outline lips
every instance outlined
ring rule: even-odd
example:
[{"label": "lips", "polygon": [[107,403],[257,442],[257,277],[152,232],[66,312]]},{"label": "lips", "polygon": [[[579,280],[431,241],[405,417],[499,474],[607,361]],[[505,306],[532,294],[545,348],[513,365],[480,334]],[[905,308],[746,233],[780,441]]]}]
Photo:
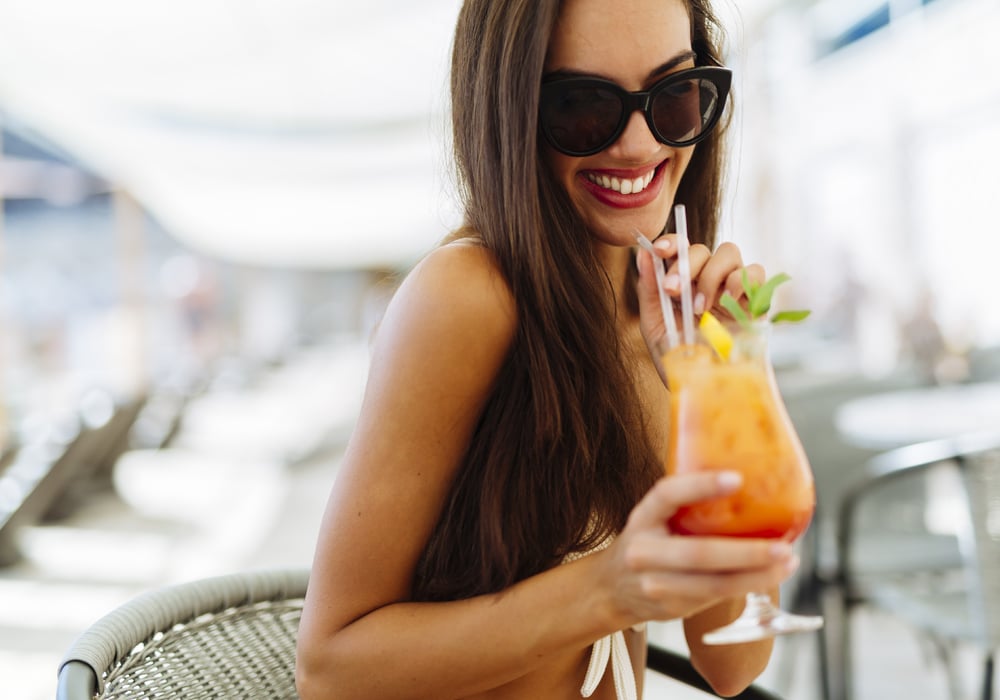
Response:
[{"label": "lips", "polygon": [[663,173],[670,161],[669,159],[652,167],[624,170],[588,170],[580,173],[579,178],[582,187],[603,204],[616,208],[631,208],[644,206],[655,200],[661,191],[664,178]]}]

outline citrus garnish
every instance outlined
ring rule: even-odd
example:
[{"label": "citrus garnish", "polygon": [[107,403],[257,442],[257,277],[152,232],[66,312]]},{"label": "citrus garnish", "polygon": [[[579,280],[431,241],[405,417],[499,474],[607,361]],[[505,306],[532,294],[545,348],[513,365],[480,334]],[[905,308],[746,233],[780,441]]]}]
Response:
[{"label": "citrus garnish", "polygon": [[718,319],[713,316],[709,311],[703,313],[699,322],[699,329],[707,341],[722,360],[728,360],[733,344],[733,339],[731,334]]}]

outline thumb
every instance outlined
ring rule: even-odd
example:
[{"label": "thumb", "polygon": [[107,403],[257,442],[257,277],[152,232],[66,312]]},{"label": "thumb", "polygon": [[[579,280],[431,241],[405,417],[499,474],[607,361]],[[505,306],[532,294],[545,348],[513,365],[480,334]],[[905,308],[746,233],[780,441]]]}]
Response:
[{"label": "thumb", "polygon": [[651,347],[662,339],[666,331],[654,265],[662,265],[662,260],[658,259],[654,260],[653,255],[641,248],[637,250],[636,259],[638,274],[638,278],[636,290],[640,315],[640,322],[643,333]]},{"label": "thumb", "polygon": [[667,346],[667,333],[665,313],[673,313],[672,303],[668,302],[666,310],[662,301],[654,266],[663,264],[662,260],[640,248],[637,253],[636,261],[639,273],[636,288],[640,319],[640,330],[661,380],[666,386],[667,376],[660,358]]}]

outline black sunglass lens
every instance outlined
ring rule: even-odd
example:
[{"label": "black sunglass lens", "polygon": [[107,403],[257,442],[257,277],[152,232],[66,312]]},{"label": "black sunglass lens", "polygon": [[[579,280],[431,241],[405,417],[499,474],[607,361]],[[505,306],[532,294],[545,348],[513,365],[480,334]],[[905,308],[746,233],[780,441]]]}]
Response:
[{"label": "black sunglass lens", "polygon": [[551,89],[543,105],[542,116],[549,136],[559,148],[567,151],[581,153],[599,149],[613,136],[620,119],[623,107],[620,98],[613,91],[593,86],[561,86]]},{"label": "black sunglass lens", "polygon": [[653,120],[661,136],[671,142],[684,143],[700,136],[707,125],[711,123],[720,104],[718,87],[712,81],[702,78],[693,78],[666,85],[655,94],[652,106]]}]

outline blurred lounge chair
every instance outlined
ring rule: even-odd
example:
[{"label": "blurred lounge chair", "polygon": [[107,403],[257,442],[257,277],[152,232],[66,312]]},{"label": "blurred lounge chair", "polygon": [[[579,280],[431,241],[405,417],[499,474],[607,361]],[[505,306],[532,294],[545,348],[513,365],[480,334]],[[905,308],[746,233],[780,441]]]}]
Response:
[{"label": "blurred lounge chair", "polygon": [[[150,591],[110,612],[84,632],[66,653],[58,672],[57,700],[122,700],[154,697],[163,700],[194,697],[296,699],[294,676],[296,638],[309,572],[303,569],[235,573],[171,586]],[[687,659],[675,652],[650,645],[647,667],[714,696]],[[779,700],[775,695],[754,686],[735,697],[744,700]]]},{"label": "blurred lounge chair", "polygon": [[75,502],[75,490],[82,488],[97,474],[109,469],[124,447],[126,434],[138,414],[142,399],[133,399],[116,405],[99,419],[84,420],[80,415],[72,414],[50,426],[43,436],[21,445],[0,474],[0,566],[9,566],[21,558],[16,534],[20,527],[38,524],[47,516],[54,517],[67,514]]},{"label": "blurred lounge chair", "polygon": [[139,396],[114,403],[109,394],[108,399],[107,413],[83,419],[79,439],[87,444],[75,447],[75,452],[71,455],[73,463],[67,476],[66,484],[45,509],[43,516],[45,520],[59,520],[67,517],[95,491],[108,490],[111,486],[111,476],[114,463],[129,446],[129,435],[146,403],[146,396]]},{"label": "blurred lounge chair", "polygon": [[959,645],[976,649],[983,659],[979,696],[983,700],[992,699],[995,656],[1000,644],[1000,431],[904,446],[879,455],[868,462],[868,474],[844,494],[837,515],[838,568],[824,579],[823,612],[828,621],[823,633],[829,665],[824,669],[826,698],[852,698],[854,655],[850,616],[861,606],[887,614],[909,625],[937,651],[944,666],[953,700],[968,697],[954,660]]}]

